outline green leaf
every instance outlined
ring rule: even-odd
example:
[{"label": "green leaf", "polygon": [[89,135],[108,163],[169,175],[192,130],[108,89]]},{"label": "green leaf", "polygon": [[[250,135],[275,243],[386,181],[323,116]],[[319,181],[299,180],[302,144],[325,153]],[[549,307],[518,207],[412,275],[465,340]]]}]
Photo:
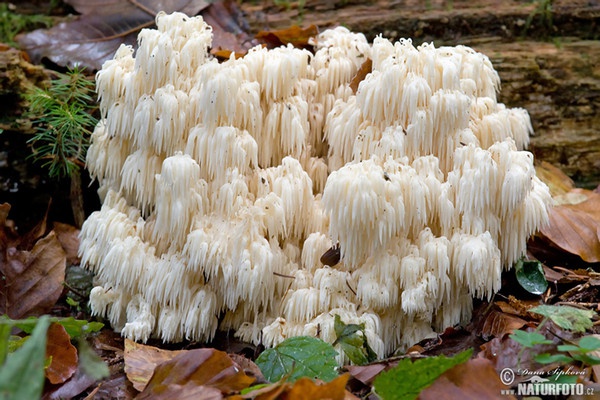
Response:
[{"label": "green leaf", "polygon": [[574,360],[570,357],[566,355],[562,354],[556,354],[542,353],[542,354],[535,355],[534,360],[542,364],[561,363],[569,363],[573,361]]},{"label": "green leaf", "polygon": [[25,336],[23,337],[12,335],[11,336],[8,343],[8,353],[12,353],[20,348],[30,337],[31,336]]},{"label": "green leaf", "polygon": [[583,363],[590,366],[595,365],[599,365],[600,363],[600,358],[597,357],[592,355],[577,353],[573,353],[572,356],[574,359]]},{"label": "green leaf", "polygon": [[565,352],[580,352],[580,347],[575,345],[559,345],[558,347],[557,345],[557,350]]},{"label": "green leaf", "polygon": [[377,358],[376,354],[368,344],[366,337],[364,324],[345,324],[338,315],[335,315],[334,324],[334,329],[337,337],[333,345],[339,344],[352,363],[359,365],[363,365],[373,361]]},{"label": "green leaf", "polygon": [[37,399],[41,397],[45,378],[44,373],[44,368],[46,345],[46,333],[50,323],[48,316],[44,316],[39,318],[38,322],[29,339],[24,343],[22,347],[13,353],[7,356],[6,362],[0,370],[0,398],[7,399]]},{"label": "green leaf", "polygon": [[404,400],[415,399],[423,389],[429,386],[441,375],[446,371],[457,365],[464,363],[471,357],[472,349],[470,349],[449,358],[442,355],[440,356],[420,359],[413,361],[408,358],[401,360],[396,367],[388,371],[380,373],[375,379],[373,383],[374,390],[379,397],[386,400]]},{"label": "green leaf", "polygon": [[271,384],[269,383],[262,383],[264,384],[259,384],[247,387],[248,388],[243,389],[240,391],[240,395],[245,395],[256,390],[259,390],[266,387],[271,386]]},{"label": "green leaf", "polygon": [[70,297],[67,297],[66,300],[66,302],[69,306],[74,307],[79,307],[79,302]]},{"label": "green leaf", "polygon": [[71,338],[78,338],[86,334],[99,331],[103,328],[104,324],[97,322],[91,322],[84,320],[78,320],[72,317],[59,319],[57,322],[63,326]]},{"label": "green leaf", "polygon": [[99,380],[109,376],[110,372],[107,365],[95,352],[83,338],[78,339],[78,350],[79,364],[85,374],[94,379]]},{"label": "green leaf", "polygon": [[583,332],[592,327],[592,317],[594,316],[594,312],[590,310],[586,310],[568,306],[541,305],[528,310],[531,312],[537,313],[548,317],[561,328],[577,332]]},{"label": "green leaf", "polygon": [[577,383],[578,379],[578,375],[577,375],[556,374],[549,377],[549,382],[553,383],[566,384],[573,384]]},{"label": "green leaf", "polygon": [[539,333],[535,332],[528,332],[521,330],[517,330],[508,336],[513,340],[518,343],[527,348],[531,348],[536,345],[543,344],[552,344],[553,342],[545,337],[545,336]]},{"label": "green leaf", "polygon": [[586,353],[600,349],[600,340],[598,337],[592,336],[584,336],[579,340],[578,345],[581,350]]},{"label": "green leaf", "polygon": [[544,293],[548,287],[548,283],[545,277],[542,265],[539,261],[526,261],[520,258],[515,265],[515,272],[518,283],[528,292],[537,295]]},{"label": "green leaf", "polygon": [[[99,322],[90,322],[86,320],[78,320],[72,317],[64,318],[50,317],[49,320],[52,323],[57,323],[63,326],[71,338],[78,338],[86,334],[100,331],[103,328],[104,324]],[[34,317],[30,317],[26,319],[14,320],[8,318],[0,320],[0,326],[8,326],[11,328],[15,326],[29,334],[33,331],[38,322],[38,318]]]},{"label": "green leaf", "polygon": [[[5,322],[11,326],[15,326],[23,331],[28,334],[31,334],[34,330],[39,320],[37,317],[27,317],[29,318],[16,320],[9,319]],[[48,317],[50,322],[54,322],[52,318]]]},{"label": "green leaf", "polygon": [[[0,367],[6,359],[8,353],[9,337],[10,339],[11,327],[8,325],[4,324],[0,324]],[[1,318],[5,318],[4,314]]]},{"label": "green leaf", "polygon": [[326,381],[330,381],[338,376],[336,357],[338,353],[334,349],[332,345],[314,337],[301,336],[286,339],[276,347],[263,351],[256,361],[267,381],[272,382],[278,381],[285,377],[292,382],[302,377],[316,378]]}]

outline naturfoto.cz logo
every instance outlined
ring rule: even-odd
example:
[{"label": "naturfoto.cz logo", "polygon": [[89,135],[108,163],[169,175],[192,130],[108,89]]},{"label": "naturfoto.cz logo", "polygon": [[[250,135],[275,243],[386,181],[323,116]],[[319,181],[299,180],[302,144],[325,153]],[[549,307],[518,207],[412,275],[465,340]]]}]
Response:
[{"label": "naturfoto.cz logo", "polygon": [[[516,376],[529,376],[526,380],[516,384],[516,389],[510,389],[502,390],[502,394],[508,395],[533,396],[552,396],[559,395],[563,396],[580,395],[594,395],[594,388],[588,387],[581,383],[569,383],[557,382],[556,380],[562,376],[566,376],[581,375],[583,372],[572,369],[564,370],[557,369],[552,371],[532,371],[519,369],[515,372],[512,368],[504,368],[500,373],[500,378],[503,384],[512,387],[515,380]],[[542,375],[550,376],[552,379],[543,377]]]}]

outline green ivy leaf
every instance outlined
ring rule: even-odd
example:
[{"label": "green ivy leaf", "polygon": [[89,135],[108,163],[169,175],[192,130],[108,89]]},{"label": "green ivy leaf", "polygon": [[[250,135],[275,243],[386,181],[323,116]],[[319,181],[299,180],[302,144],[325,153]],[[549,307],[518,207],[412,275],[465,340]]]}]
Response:
[{"label": "green ivy leaf", "polygon": [[548,283],[545,277],[542,265],[539,261],[526,261],[520,258],[515,265],[515,272],[518,283],[528,292],[537,295],[544,293],[548,287]]},{"label": "green ivy leaf", "polygon": [[338,353],[334,349],[332,345],[314,337],[301,336],[286,339],[276,347],[262,351],[256,362],[268,382],[276,382],[285,377],[290,381],[294,381],[302,377],[316,378],[326,381],[330,381],[338,376],[336,357]]},{"label": "green ivy leaf", "polygon": [[570,363],[574,360],[572,358],[566,355],[562,354],[555,354],[543,353],[535,356],[534,359],[537,362],[542,364],[561,363]]},{"label": "green ivy leaf", "polygon": [[345,324],[338,315],[335,315],[334,324],[334,329],[337,337],[333,345],[339,344],[352,363],[359,365],[363,365],[376,360],[377,356],[368,343],[366,337],[364,324]]},{"label": "green ivy leaf", "polygon": [[508,336],[513,340],[518,343],[527,348],[531,348],[536,345],[543,344],[552,344],[553,342],[545,337],[545,336],[539,333],[535,332],[528,332],[521,330],[517,330]]},{"label": "green ivy leaf", "polygon": [[373,385],[376,394],[383,399],[388,400],[404,400],[415,399],[423,389],[429,386],[443,373],[456,365],[464,363],[471,357],[472,349],[470,349],[449,358],[441,356],[420,359],[413,361],[408,358],[401,360],[396,367],[388,371],[380,373],[374,380]]},{"label": "green ivy leaf", "polygon": [[583,332],[592,327],[592,317],[594,316],[594,312],[590,310],[586,310],[568,306],[540,305],[529,310],[529,311],[548,317],[561,328],[576,332]]},{"label": "green ivy leaf", "polygon": [[0,370],[0,397],[4,399],[37,399],[41,397],[45,378],[44,373],[46,342],[46,335],[50,322],[48,316],[44,316],[39,318],[35,327],[29,339],[15,352],[7,356],[6,361]]}]

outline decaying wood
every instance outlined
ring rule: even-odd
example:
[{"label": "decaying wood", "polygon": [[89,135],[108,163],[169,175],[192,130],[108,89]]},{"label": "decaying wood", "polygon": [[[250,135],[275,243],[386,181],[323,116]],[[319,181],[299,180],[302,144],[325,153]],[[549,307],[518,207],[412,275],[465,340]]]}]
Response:
[{"label": "decaying wood", "polygon": [[511,107],[524,107],[529,111],[536,134],[532,139],[531,148],[537,158],[547,161],[561,168],[580,184],[596,187],[600,182],[600,45],[598,38],[600,18],[600,1],[553,0],[551,14],[541,12],[538,8],[545,0],[525,1],[463,0],[459,1],[423,0],[388,1],[322,0],[290,1],[287,5],[275,6],[273,1],[264,0],[256,2],[242,2],[241,6],[253,31],[285,28],[295,23],[303,25],[316,24],[320,29],[340,25],[362,32],[370,39],[380,34],[392,39],[403,37],[412,38],[415,44],[432,41],[437,45],[465,44],[473,47],[489,56],[503,81],[499,100]]},{"label": "decaying wood", "polygon": [[0,101],[2,105],[2,111],[0,114],[0,129],[23,131],[30,131],[30,122],[19,119],[24,110],[24,101],[22,96],[29,89],[35,86],[39,86],[49,78],[42,67],[31,64],[28,60],[27,55],[23,52],[0,43]]}]

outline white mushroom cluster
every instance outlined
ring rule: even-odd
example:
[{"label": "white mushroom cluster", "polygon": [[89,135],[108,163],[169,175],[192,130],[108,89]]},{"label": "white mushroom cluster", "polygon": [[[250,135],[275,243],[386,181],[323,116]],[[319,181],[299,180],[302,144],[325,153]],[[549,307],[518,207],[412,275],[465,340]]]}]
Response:
[{"label": "white mushroom cluster", "polygon": [[[289,46],[271,50],[253,47],[245,57],[219,62],[209,56],[212,29],[199,17],[160,13],[156,30],[144,29],[140,34],[138,51],[123,45],[96,75],[102,118],[93,135],[86,162],[91,175],[99,181],[103,207],[88,218],[81,231],[81,263],[96,273],[96,286],[89,297],[93,313],[106,317],[124,336],[143,342],[154,336],[166,341],[211,340],[219,328],[235,330],[240,339],[272,346],[294,335],[313,335],[333,343],[335,315],[346,323],[364,324],[368,342],[380,357],[410,345],[442,329],[470,320],[472,297],[488,298],[500,288],[500,274],[525,253],[526,239],[546,221],[550,197],[547,187],[535,176],[532,155],[524,150],[532,129],[526,110],[507,108],[495,100],[500,81],[488,58],[466,47],[413,46],[409,39],[393,43],[379,36],[371,46],[363,36],[341,28],[325,31],[314,39],[315,54]],[[349,84],[366,58],[372,59],[372,69],[353,94]],[[339,247],[341,261],[333,266],[322,265],[320,258],[330,247]]]}]

